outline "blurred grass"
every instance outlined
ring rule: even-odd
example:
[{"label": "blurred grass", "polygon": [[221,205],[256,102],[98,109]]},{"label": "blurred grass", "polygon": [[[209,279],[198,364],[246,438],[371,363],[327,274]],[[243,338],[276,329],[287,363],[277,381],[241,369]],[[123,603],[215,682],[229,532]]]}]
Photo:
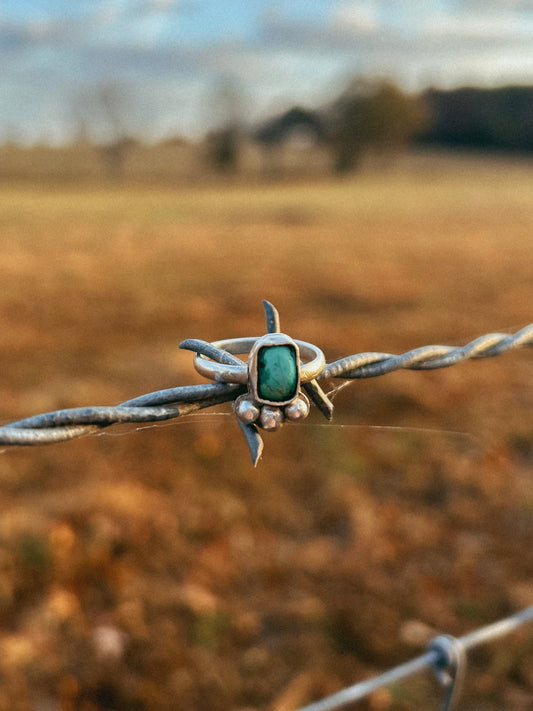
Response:
[{"label": "blurred grass", "polygon": [[[0,584],[1,710],[49,705],[62,710],[133,709],[188,709],[282,708],[299,705],[420,651],[403,637],[404,624],[415,619],[434,629],[457,634],[532,601],[531,445],[533,441],[531,352],[522,351],[495,359],[428,373],[399,373],[350,385],[337,395],[335,425],[326,427],[315,412],[307,423],[265,437],[266,451],[258,470],[251,469],[246,448],[231,417],[205,414],[165,427],[110,430],[104,435],[40,449],[4,451],[1,457]],[[532,172],[529,163],[418,159],[390,172],[369,171],[348,180],[259,185],[239,182],[189,186],[0,185],[0,325],[0,419],[7,421],[50,409],[91,404],[113,404],[151,390],[200,381],[177,344],[188,336],[210,339],[263,333],[262,298],[277,304],[286,333],[321,345],[329,360],[366,349],[395,353],[428,343],[462,344],[490,330],[515,330],[532,321]],[[520,656],[487,676],[473,674],[464,702],[470,708],[527,708],[533,688]],[[431,687],[375,699],[380,708],[404,709],[414,694],[424,706]]]}]

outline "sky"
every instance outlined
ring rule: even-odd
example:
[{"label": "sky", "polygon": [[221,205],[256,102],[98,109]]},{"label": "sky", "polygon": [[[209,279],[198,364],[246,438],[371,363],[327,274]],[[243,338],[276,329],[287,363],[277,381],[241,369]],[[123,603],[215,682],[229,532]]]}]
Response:
[{"label": "sky", "polygon": [[462,85],[494,86],[508,83],[533,84],[533,0],[289,0],[283,3],[271,0],[1,0],[0,8],[0,141],[62,143],[85,131],[98,140],[111,140],[122,132],[152,140],[179,135],[196,138],[220,123],[231,109],[238,109],[252,123],[295,104],[314,107],[333,99],[353,77],[360,75],[386,77],[415,92],[429,86],[447,88]]}]

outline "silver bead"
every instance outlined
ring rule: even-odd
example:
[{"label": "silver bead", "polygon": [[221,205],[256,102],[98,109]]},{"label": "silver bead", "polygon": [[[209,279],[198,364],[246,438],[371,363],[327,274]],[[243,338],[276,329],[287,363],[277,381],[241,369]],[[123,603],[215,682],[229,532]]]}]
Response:
[{"label": "silver bead", "polygon": [[244,394],[235,400],[234,409],[237,417],[243,422],[247,424],[254,422],[259,418],[260,412],[259,408]]},{"label": "silver bead", "polygon": [[294,421],[298,421],[306,418],[309,413],[310,408],[309,401],[303,395],[299,395],[292,403],[284,408],[284,412],[287,419]]},{"label": "silver bead", "polygon": [[260,421],[262,428],[268,431],[273,431],[279,429],[283,421],[283,412],[278,408],[266,405],[261,408]]}]

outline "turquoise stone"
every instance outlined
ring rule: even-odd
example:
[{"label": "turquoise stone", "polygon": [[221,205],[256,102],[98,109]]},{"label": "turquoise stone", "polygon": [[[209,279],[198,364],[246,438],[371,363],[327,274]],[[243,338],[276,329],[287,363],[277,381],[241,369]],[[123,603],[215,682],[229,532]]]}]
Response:
[{"label": "turquoise stone", "polygon": [[257,358],[257,394],[261,399],[273,402],[285,402],[292,399],[297,395],[298,379],[298,367],[294,348],[289,345],[275,345],[271,346],[263,346],[259,351]]}]

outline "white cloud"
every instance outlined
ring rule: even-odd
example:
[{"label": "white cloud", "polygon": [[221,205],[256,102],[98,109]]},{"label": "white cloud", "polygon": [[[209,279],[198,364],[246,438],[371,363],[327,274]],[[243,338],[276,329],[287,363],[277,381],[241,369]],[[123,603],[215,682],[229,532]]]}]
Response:
[{"label": "white cloud", "polygon": [[451,39],[455,38],[459,39],[464,38],[476,42],[486,43],[493,40],[498,41],[507,41],[511,44],[527,35],[533,40],[533,21],[526,18],[515,12],[492,10],[488,7],[477,11],[450,13],[437,13],[425,24],[424,31],[432,35],[447,36]]},{"label": "white cloud", "polygon": [[493,10],[494,9],[500,9],[524,12],[533,12],[533,0],[458,0],[458,5],[460,9],[468,10],[480,10],[484,12]]},{"label": "white cloud", "polygon": [[339,3],[334,9],[332,15],[332,24],[334,27],[351,28],[359,32],[373,32],[378,28],[379,22],[379,10],[377,2],[370,0],[354,0]]},{"label": "white cloud", "polygon": [[175,0],[148,0],[148,4],[150,9],[157,12],[166,12],[174,8],[177,4]]}]

